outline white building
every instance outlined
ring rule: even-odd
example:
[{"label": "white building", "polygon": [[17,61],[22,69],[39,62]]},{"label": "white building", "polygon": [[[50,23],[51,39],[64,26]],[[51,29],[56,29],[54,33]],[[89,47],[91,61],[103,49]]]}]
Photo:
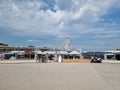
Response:
[{"label": "white building", "polygon": [[115,49],[117,50],[105,51],[104,52],[104,59],[107,60],[120,60],[120,50],[119,50]]}]

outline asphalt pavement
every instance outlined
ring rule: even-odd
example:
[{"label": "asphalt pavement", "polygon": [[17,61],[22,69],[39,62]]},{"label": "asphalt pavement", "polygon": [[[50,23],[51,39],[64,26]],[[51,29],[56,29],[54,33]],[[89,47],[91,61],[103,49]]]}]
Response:
[{"label": "asphalt pavement", "polygon": [[120,63],[116,63],[116,62],[111,63],[112,61],[109,63],[105,63],[97,64],[93,64],[93,66],[99,74],[100,75],[101,75],[104,80],[115,90],[120,90]]},{"label": "asphalt pavement", "polygon": [[[111,86],[115,84],[109,82],[108,78],[107,74],[103,68],[105,68],[112,64],[100,64],[82,63],[44,63],[46,64],[38,63],[31,63],[27,64],[0,64],[0,90],[116,90],[120,87],[114,86],[115,87]],[[115,80],[117,79],[113,78],[113,82]],[[109,74],[111,71],[108,70]],[[118,73],[119,75],[119,71],[118,69]],[[107,77],[108,79],[105,78]],[[114,73],[113,71],[112,73]],[[101,66],[102,65],[104,66]],[[105,74],[107,75],[104,75]]]}]

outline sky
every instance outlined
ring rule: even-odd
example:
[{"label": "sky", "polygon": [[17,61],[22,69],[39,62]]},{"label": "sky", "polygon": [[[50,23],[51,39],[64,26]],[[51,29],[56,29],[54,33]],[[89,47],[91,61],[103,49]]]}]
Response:
[{"label": "sky", "polygon": [[77,49],[82,48],[90,51],[94,51],[113,50],[119,48],[120,48],[120,0],[0,0],[0,43],[4,43],[9,45],[10,46],[27,46],[31,45],[39,47],[56,47],[63,48],[65,43],[65,38],[67,37],[71,39],[73,49]]}]

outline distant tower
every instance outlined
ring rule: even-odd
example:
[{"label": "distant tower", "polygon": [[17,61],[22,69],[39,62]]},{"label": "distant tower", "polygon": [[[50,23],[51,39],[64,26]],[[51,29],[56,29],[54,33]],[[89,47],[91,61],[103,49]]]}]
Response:
[{"label": "distant tower", "polygon": [[65,37],[64,48],[66,51],[71,51],[72,47],[72,44],[71,46],[72,42],[71,39],[69,37]]}]

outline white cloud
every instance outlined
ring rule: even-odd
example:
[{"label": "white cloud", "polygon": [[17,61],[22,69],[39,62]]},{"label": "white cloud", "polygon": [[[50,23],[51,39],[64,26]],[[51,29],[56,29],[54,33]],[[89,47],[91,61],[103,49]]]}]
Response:
[{"label": "white cloud", "polygon": [[[4,1],[2,0],[0,4],[0,26],[3,26],[13,28],[13,31],[10,32],[12,32],[16,35],[21,35],[21,36],[25,35],[32,36],[38,36],[42,34],[43,35],[48,35],[60,37],[68,35],[69,36],[78,36],[90,33],[91,32],[98,32],[98,29],[94,30],[93,24],[97,23],[100,19],[100,17],[108,12],[113,6],[117,6],[120,1],[118,0],[75,0],[55,0],[56,4],[54,7],[56,8],[56,12],[54,12],[49,9],[44,10],[40,8],[46,8],[50,7],[45,3],[42,1],[35,0],[31,1],[26,1],[28,2],[23,1],[11,0],[11,2]],[[104,30],[108,28],[103,29]]]},{"label": "white cloud", "polygon": [[30,43],[39,42],[39,40],[33,39],[26,41]]}]

